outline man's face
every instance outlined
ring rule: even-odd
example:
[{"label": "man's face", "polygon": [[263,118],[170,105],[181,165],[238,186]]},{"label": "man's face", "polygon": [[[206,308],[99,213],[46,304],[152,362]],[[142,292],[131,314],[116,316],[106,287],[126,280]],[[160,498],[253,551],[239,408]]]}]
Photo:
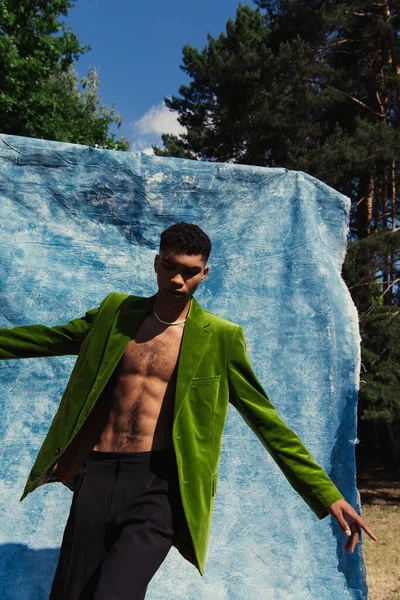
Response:
[{"label": "man's face", "polygon": [[200,283],[204,280],[207,275],[209,268],[206,264],[206,259],[201,255],[196,255],[180,254],[179,251],[172,248],[165,248],[156,256],[154,265],[157,276],[159,294],[163,299],[169,303],[180,304],[185,303],[194,293]]}]

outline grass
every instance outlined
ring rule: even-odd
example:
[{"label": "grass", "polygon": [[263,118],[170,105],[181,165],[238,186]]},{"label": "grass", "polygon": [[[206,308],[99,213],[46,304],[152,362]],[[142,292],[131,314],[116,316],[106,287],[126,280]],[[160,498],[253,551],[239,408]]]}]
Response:
[{"label": "grass", "polygon": [[400,600],[400,484],[400,476],[386,471],[381,467],[374,467],[362,473],[358,480],[358,487],[360,492],[362,505],[362,516],[378,538],[378,542],[373,542],[365,533],[363,536],[363,544],[367,573],[367,580],[369,588],[369,600]]}]

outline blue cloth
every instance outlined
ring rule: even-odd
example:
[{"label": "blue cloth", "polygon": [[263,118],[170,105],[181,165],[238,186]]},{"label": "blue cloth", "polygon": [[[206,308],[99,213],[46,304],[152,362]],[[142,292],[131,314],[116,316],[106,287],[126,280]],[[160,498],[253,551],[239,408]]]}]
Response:
[{"label": "blue cloth", "polygon": [[[209,277],[195,296],[205,308],[244,326],[249,356],[257,376],[280,413],[354,506],[360,506],[355,481],[356,408],[360,361],[360,341],[356,309],[340,274],[345,252],[350,200],[305,173],[230,164],[200,162],[96,149],[90,147],[3,135],[0,139],[1,292],[0,297],[0,328],[32,323],[61,324],[83,314],[113,291],[149,296],[157,291],[153,265],[161,230],[179,220],[198,223],[213,239]],[[257,598],[280,600],[361,600],[368,597],[361,544],[353,556],[343,551],[344,536],[330,517],[319,521],[293,489],[235,409],[230,405],[226,425],[205,578],[173,548],[152,581],[146,597],[150,600],[245,600]],[[19,503],[25,480],[60,400],[75,357],[56,357],[2,362],[0,374],[0,470],[0,597],[4,600],[47,599],[71,499],[71,492],[60,484],[43,486]]]}]

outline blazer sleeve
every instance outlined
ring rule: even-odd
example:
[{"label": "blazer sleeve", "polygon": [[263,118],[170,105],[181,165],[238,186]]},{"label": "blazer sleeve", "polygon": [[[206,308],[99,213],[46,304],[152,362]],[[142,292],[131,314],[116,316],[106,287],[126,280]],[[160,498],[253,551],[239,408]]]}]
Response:
[{"label": "blazer sleeve", "polygon": [[0,328],[0,360],[45,357],[63,355],[77,355],[83,342],[90,331],[101,307],[108,297],[106,297],[100,305],[89,310],[83,316],[73,319],[66,324],[56,325],[51,327],[40,324],[18,326],[10,329]]},{"label": "blazer sleeve", "polygon": [[326,473],[314,460],[300,439],[279,416],[253,371],[246,353],[246,344],[243,327],[238,326],[231,342],[228,361],[228,374],[231,404],[235,406],[239,413],[258,438],[280,468],[289,482],[320,519],[328,515],[327,506],[344,497]]}]

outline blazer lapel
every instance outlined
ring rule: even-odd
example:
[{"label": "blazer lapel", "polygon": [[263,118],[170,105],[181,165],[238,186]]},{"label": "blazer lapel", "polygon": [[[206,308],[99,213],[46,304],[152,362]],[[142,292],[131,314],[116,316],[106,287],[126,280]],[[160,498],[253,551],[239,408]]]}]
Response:
[{"label": "blazer lapel", "polygon": [[205,312],[192,296],[190,308],[184,330],[179,357],[175,396],[174,421],[178,413],[195,374],[212,336],[212,331],[208,328],[209,321]]},{"label": "blazer lapel", "polygon": [[121,334],[129,337],[129,340],[133,338],[140,325],[151,310],[155,300],[156,294],[147,298],[136,298],[132,296],[128,297],[126,305],[122,304],[119,314],[115,320],[116,331]]},{"label": "blazer lapel", "polygon": [[104,386],[113,372],[124,352],[128,344],[134,336],[138,328],[152,308],[155,299],[155,295],[147,298],[140,298],[129,295],[121,304],[113,321],[101,365],[97,380]]}]

